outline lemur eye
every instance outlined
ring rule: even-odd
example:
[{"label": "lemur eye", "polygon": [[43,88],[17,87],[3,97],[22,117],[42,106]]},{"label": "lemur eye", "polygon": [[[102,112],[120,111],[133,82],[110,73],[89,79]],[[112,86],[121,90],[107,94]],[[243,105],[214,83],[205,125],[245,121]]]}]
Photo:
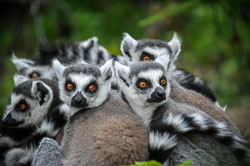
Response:
[{"label": "lemur eye", "polygon": [[167,83],[166,79],[163,79],[160,81],[162,85],[165,85]]},{"label": "lemur eye", "polygon": [[74,85],[71,83],[67,83],[66,87],[67,87],[68,90],[73,90],[74,89]]},{"label": "lemur eye", "polygon": [[89,88],[90,91],[93,92],[97,89],[95,85],[90,85]]},{"label": "lemur eye", "polygon": [[21,111],[27,110],[26,109],[26,105],[24,104],[20,104],[19,107]]},{"label": "lemur eye", "polygon": [[143,57],[144,62],[145,61],[149,61],[151,58],[148,56],[144,56],[146,57]]},{"label": "lemur eye", "polygon": [[40,77],[40,74],[36,72],[33,72],[28,76],[33,79]]},{"label": "lemur eye", "polygon": [[34,78],[38,78],[38,74],[36,73],[32,73],[31,77]]},{"label": "lemur eye", "polygon": [[145,81],[141,81],[139,84],[139,86],[143,88],[147,86],[147,83]]}]

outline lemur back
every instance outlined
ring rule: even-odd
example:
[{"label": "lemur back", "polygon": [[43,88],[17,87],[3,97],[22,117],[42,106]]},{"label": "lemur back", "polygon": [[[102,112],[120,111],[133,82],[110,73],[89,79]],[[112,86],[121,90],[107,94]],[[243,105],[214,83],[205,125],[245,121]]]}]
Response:
[{"label": "lemur back", "polygon": [[167,68],[173,78],[182,86],[188,89],[193,90],[205,96],[210,99],[211,99],[212,102],[216,102],[216,98],[212,91],[207,85],[205,81],[194,75],[182,69],[176,67],[174,63],[177,59],[181,51],[181,44],[180,40],[176,34],[175,34],[170,42],[166,42],[158,40],[147,39],[143,40],[136,40],[126,33],[124,33],[124,37],[121,43],[121,50],[126,59],[131,63],[135,62],[144,61],[153,61],[158,57],[164,54],[168,55],[167,60],[168,58]]},{"label": "lemur back", "polygon": [[147,130],[141,123],[140,119],[131,112],[129,106],[118,97],[113,95],[104,105],[93,109],[82,110],[73,115],[65,128],[62,144],[62,148],[65,156],[64,165],[70,165],[74,166],[79,165],[89,165],[112,166],[127,164],[132,164],[136,161],[142,161],[147,160],[148,154],[148,135]]}]

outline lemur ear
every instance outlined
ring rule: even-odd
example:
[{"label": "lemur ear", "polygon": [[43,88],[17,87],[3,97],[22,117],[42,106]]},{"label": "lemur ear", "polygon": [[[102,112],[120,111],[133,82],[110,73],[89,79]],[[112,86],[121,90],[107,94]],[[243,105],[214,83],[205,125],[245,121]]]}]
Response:
[{"label": "lemur ear", "polygon": [[127,33],[123,33],[123,39],[121,43],[120,50],[121,48],[122,53],[125,57],[127,60],[131,61],[132,59],[133,54],[132,53],[135,49],[137,45],[137,41],[133,38]]},{"label": "lemur ear", "polygon": [[116,61],[115,60],[113,66],[115,74],[115,75],[119,81],[124,83],[125,85],[129,86],[130,82],[131,82],[129,77],[130,69],[129,67],[120,63]]},{"label": "lemur ear", "polygon": [[34,81],[32,84],[31,92],[35,99],[38,100],[40,106],[42,105],[49,100],[49,87],[41,81]]},{"label": "lemur ear", "polygon": [[168,43],[171,48],[172,52],[172,57],[171,55],[172,61],[173,61],[177,60],[178,56],[181,51],[181,41],[177,34],[175,32],[173,36],[173,37],[169,43],[168,41]]},{"label": "lemur ear", "polygon": [[29,79],[22,75],[15,74],[14,77],[14,82],[15,86],[17,86],[22,83],[28,80],[29,80]]},{"label": "lemur ear", "polygon": [[11,58],[12,63],[16,66],[17,70],[19,71],[24,68],[27,68],[33,65],[34,63],[34,61],[22,58],[20,58],[16,57],[14,53],[12,55],[12,60]]},{"label": "lemur ear", "polygon": [[59,59],[54,59],[53,62],[53,67],[52,65],[53,71],[54,69],[58,78],[62,77],[64,70],[65,70],[65,66],[61,64],[58,60]]},{"label": "lemur ear", "polygon": [[113,71],[112,73],[112,67],[113,59],[111,59],[107,61],[104,65],[100,67],[101,75],[102,79],[105,81],[109,80],[112,76]]}]

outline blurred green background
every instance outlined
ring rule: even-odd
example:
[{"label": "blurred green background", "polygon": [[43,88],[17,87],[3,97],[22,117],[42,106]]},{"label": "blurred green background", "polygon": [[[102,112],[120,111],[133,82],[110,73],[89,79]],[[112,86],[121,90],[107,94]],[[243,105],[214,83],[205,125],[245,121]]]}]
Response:
[{"label": "blurred green background", "polygon": [[[1,57],[0,66],[0,110],[3,110],[8,102],[13,86],[13,75],[16,71],[15,66],[11,63],[10,58],[13,50],[18,57],[32,58],[37,52],[39,39],[48,40],[57,42],[62,41],[81,41],[96,35],[99,39],[99,43],[105,47],[112,53],[117,54],[121,54],[119,48],[123,32],[128,32],[137,39],[144,38],[154,38],[169,41],[175,30],[182,40],[182,52],[177,63],[180,67],[184,68],[201,77],[208,81],[209,86],[213,89],[221,105],[227,104],[229,109],[235,110],[230,116],[238,116],[246,119],[247,122],[250,117],[250,48],[250,0],[190,0],[186,1],[178,0],[126,0],[101,0],[97,1],[89,0],[0,0],[0,53]],[[235,114],[240,111],[240,116]],[[239,118],[239,123],[243,120]]]}]

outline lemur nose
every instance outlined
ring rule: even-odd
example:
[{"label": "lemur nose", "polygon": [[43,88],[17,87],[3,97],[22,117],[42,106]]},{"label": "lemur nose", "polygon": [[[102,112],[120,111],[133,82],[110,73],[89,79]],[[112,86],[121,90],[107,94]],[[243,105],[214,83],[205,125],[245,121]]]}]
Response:
[{"label": "lemur nose", "polygon": [[77,94],[73,97],[71,101],[71,105],[75,107],[84,107],[88,105],[86,98],[80,93],[82,92],[77,92]]},{"label": "lemur nose", "polygon": [[10,114],[9,113],[5,119],[3,119],[3,124],[9,126],[14,126],[18,125],[18,122],[14,119],[12,118]]},{"label": "lemur nose", "polygon": [[165,91],[161,88],[156,88],[155,93],[156,91],[156,96],[159,98],[165,98],[166,96]]}]

